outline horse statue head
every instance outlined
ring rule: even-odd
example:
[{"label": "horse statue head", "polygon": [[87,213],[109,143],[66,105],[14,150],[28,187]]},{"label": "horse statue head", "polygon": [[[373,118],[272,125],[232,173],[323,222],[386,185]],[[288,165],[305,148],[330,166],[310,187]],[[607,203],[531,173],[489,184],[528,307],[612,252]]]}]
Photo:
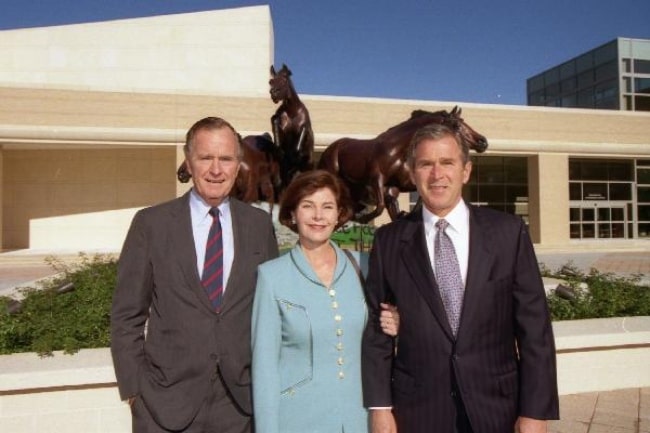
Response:
[{"label": "horse statue head", "polygon": [[271,99],[275,103],[281,102],[290,98],[296,94],[293,84],[290,78],[292,73],[284,63],[281,69],[276,72],[273,64],[270,69],[271,77],[269,81]]},{"label": "horse statue head", "polygon": [[309,113],[306,107],[300,99],[293,85],[291,78],[292,73],[284,63],[280,70],[276,71],[273,65],[270,69],[271,77],[269,81],[271,98],[275,104],[280,103],[275,113],[271,118],[274,141],[280,156],[280,172],[282,187],[286,188],[292,179],[297,173],[313,169],[313,160],[314,138]]},{"label": "horse statue head", "polygon": [[[454,130],[461,145],[466,146],[471,150],[481,153],[485,151],[488,146],[487,138],[477,132],[468,125],[461,116],[463,110],[456,106],[449,112],[444,110],[435,112],[430,112],[423,110],[414,110],[411,115],[411,119],[418,118],[426,119],[431,117],[432,123],[439,123],[444,124]],[[434,120],[433,117],[440,118]]]}]

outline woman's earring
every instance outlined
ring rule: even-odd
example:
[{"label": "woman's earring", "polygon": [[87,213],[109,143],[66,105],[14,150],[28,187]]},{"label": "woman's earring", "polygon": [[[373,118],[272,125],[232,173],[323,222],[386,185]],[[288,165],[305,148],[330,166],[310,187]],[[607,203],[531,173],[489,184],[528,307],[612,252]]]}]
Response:
[{"label": "woman's earring", "polygon": [[292,225],[296,225],[297,223],[295,217],[292,216],[291,223]]}]

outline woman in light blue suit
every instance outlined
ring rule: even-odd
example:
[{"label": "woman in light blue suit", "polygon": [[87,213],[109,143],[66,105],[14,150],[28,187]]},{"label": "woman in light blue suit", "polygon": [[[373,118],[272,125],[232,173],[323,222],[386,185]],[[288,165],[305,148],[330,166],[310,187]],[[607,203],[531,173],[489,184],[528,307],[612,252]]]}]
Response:
[{"label": "woman in light blue suit", "polygon": [[[257,433],[303,433],[307,432],[348,433],[362,433],[368,431],[367,410],[363,407],[361,384],[361,339],[367,317],[366,305],[360,279],[360,266],[365,268],[368,257],[357,254],[350,258],[329,239],[332,232],[350,218],[349,194],[337,177],[325,171],[315,170],[298,175],[285,191],[280,210],[279,221],[299,234],[298,244],[288,253],[259,267],[252,322],[252,338],[253,358],[252,372],[255,427]],[[392,308],[384,312],[381,325],[387,334],[395,335],[399,317]]]}]

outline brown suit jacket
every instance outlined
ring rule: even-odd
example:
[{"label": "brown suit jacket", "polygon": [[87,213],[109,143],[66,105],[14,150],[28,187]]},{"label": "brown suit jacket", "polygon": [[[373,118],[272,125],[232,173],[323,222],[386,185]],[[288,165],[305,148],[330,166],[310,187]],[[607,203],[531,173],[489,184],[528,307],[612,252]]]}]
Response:
[{"label": "brown suit jacket", "polygon": [[158,424],[170,430],[179,430],[187,426],[196,414],[219,370],[227,387],[235,402],[245,413],[251,414],[250,366],[251,362],[250,333],[251,312],[258,265],[278,255],[278,249],[270,217],[267,213],[231,198],[235,254],[220,314],[214,312],[201,284],[197,268],[190,213],[189,192],[180,198],[139,211],[134,217],[119,259],[117,286],[114,293],[111,321],[111,348],[120,394],[123,399],[136,395],[142,398]]},{"label": "brown suit jacket", "polygon": [[[367,295],[370,314],[363,340],[363,380],[365,405],[369,407],[393,406],[399,433],[438,432],[453,432],[455,417],[454,393],[459,393],[465,405],[473,430],[482,433],[500,433],[511,431],[518,415],[541,419],[558,418],[558,404],[554,340],[544,290],[532,244],[520,218],[490,209],[470,206],[470,241],[468,271],[461,321],[456,339],[452,335],[431,267],[425,241],[424,227],[420,210],[379,229],[375,236],[367,282]],[[378,327],[379,301],[395,301],[401,316],[397,354],[393,358],[393,342]]]}]

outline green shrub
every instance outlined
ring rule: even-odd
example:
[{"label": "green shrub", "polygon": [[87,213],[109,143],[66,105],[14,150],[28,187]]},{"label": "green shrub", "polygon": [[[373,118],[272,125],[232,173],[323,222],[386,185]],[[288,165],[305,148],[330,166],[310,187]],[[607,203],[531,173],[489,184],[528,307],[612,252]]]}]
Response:
[{"label": "green shrub", "polygon": [[607,273],[602,273],[593,267],[587,275],[569,264],[554,273],[542,268],[542,275],[565,281],[562,285],[566,287],[568,295],[561,296],[558,290],[551,292],[547,298],[553,320],[565,320],[633,316],[650,316],[650,287],[639,284],[641,276],[623,277]]},{"label": "green shrub", "polygon": [[[62,350],[67,353],[73,353],[82,348],[108,347],[110,343],[110,312],[112,295],[116,281],[117,260],[109,256],[96,255],[91,257],[81,254],[79,264],[67,265],[53,258],[48,259],[50,265],[61,274],[45,284],[41,290],[30,288],[23,289],[24,298],[21,302],[19,311],[10,314],[7,307],[15,302],[5,296],[0,302],[0,331],[0,354],[23,352],[36,352],[42,355],[49,355],[56,350]],[[62,292],[61,288],[71,283],[72,290]]]},{"label": "green shrub", "polygon": [[[97,255],[91,257],[81,254],[79,264],[67,265],[53,258],[49,259],[50,265],[62,275],[47,283],[39,290],[32,288],[23,289],[25,297],[18,312],[10,313],[9,308],[15,301],[9,298],[0,298],[0,354],[24,352],[36,352],[42,355],[49,355],[56,350],[73,353],[83,348],[109,347],[110,343],[110,311],[113,291],[116,283],[117,259],[111,256]],[[601,273],[594,269],[587,274],[582,273],[570,265],[566,265],[555,273],[543,268],[541,273],[547,277],[561,279],[570,290],[571,299],[559,296],[557,292],[549,293],[548,300],[553,320],[563,320],[623,316],[650,316],[650,287],[638,285],[639,277],[622,277]],[[75,289],[62,292],[60,288],[70,282]],[[353,238],[344,239],[352,243],[357,239]]]}]

